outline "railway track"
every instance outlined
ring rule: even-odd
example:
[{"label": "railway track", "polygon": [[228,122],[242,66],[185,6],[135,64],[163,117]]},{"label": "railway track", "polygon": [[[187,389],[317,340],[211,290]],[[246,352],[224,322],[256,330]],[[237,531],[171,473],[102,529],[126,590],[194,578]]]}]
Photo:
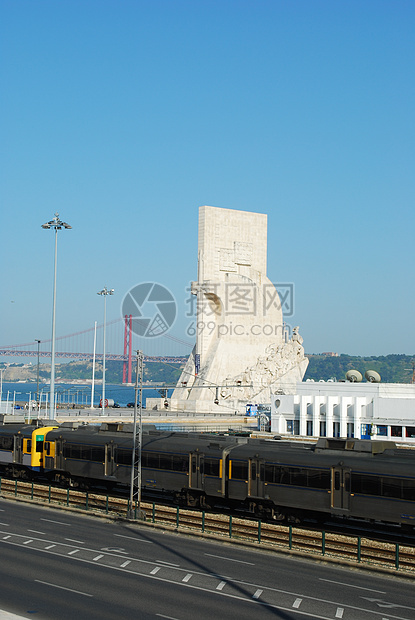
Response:
[{"label": "railway track", "polygon": [[65,507],[122,518],[130,518],[143,517],[146,522],[170,527],[179,531],[197,532],[203,535],[210,535],[252,543],[280,550],[303,554],[362,565],[392,569],[415,576],[415,545],[380,541],[365,535],[343,534],[321,530],[313,530],[287,525],[280,525],[251,520],[230,515],[201,512],[153,503],[141,502],[139,516],[136,507],[130,507],[128,499],[84,491],[79,491],[15,480],[0,479],[0,495],[5,498],[17,498],[58,507]]}]

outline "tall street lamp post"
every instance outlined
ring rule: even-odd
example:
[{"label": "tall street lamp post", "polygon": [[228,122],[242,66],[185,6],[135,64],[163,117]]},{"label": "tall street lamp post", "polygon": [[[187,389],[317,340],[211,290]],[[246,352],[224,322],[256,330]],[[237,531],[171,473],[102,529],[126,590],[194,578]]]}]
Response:
[{"label": "tall street lamp post", "polygon": [[68,224],[59,220],[59,215],[56,211],[54,219],[42,225],[42,228],[47,229],[53,228],[55,231],[55,243],[54,266],[53,306],[52,319],[52,338],[51,361],[50,390],[50,402],[49,419],[54,419],[55,415],[55,337],[56,305],[56,291],[57,269],[57,232],[63,228],[68,229],[73,228]]},{"label": "tall street lamp post", "polygon": [[105,404],[105,380],[106,364],[105,359],[106,349],[105,351],[106,343],[106,299],[108,295],[114,295],[114,289],[107,289],[107,287],[103,287],[105,288],[97,293],[99,295],[104,296],[104,313],[103,336],[103,364],[102,387],[102,398],[101,407],[102,411],[101,412],[104,416]]}]

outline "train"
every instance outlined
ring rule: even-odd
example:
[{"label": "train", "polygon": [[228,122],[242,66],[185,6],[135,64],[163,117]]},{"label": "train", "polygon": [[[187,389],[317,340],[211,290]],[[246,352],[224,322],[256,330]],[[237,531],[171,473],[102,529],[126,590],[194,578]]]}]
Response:
[{"label": "train", "polygon": [[[177,505],[206,510],[216,509],[241,511],[267,521],[297,524],[309,518],[323,521],[333,517],[349,520],[395,524],[413,532],[415,525],[415,450],[396,447],[395,442],[320,437],[315,444],[287,441],[280,438],[261,439],[222,434],[159,431],[152,425],[143,425],[140,448],[142,496],[165,498]],[[130,487],[134,440],[133,425],[109,422],[98,425],[44,422],[24,423],[8,423],[0,418],[0,475],[27,480],[47,479],[52,483],[80,489],[103,487],[108,490]]]}]

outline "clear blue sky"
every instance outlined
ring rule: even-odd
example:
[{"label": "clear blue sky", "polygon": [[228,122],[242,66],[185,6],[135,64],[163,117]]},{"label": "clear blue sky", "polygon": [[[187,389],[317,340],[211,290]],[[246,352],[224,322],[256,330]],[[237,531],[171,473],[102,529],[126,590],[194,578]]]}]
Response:
[{"label": "clear blue sky", "polygon": [[168,286],[179,301],[180,314],[172,333],[186,340],[185,289],[196,276],[198,206],[207,205],[268,213],[268,274],[272,281],[295,283],[295,316],[288,321],[299,326],[307,352],[334,351],[365,356],[415,352],[414,288],[415,104],[415,2],[408,0],[0,0],[1,164],[1,288],[0,345],[51,338],[53,267],[53,233],[40,228],[57,211],[74,229],[59,233],[57,336],[86,329],[102,319],[102,299],[95,294],[106,285],[117,292],[107,305],[108,321],[118,317],[124,293],[139,282],[156,281]]}]

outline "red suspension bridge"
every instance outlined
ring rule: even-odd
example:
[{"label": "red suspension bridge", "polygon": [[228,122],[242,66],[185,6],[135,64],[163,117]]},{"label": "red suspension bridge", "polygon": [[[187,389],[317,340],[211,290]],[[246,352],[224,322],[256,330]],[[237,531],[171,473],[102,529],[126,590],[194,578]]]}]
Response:
[{"label": "red suspension bridge", "polygon": [[[107,348],[105,356],[106,360],[117,360],[123,362],[123,382],[131,383],[133,352],[137,350],[143,351],[145,363],[157,362],[176,363],[182,363],[184,357],[188,357],[193,345],[170,334],[164,334],[156,338],[142,338],[132,332],[132,317],[127,315],[123,318],[119,318],[106,323],[106,334]],[[95,360],[102,360],[103,325],[101,324],[81,331],[56,338],[56,358],[70,359],[81,361],[89,361],[93,359],[94,343],[95,339]],[[23,344],[0,346],[0,356],[6,357],[33,357],[46,358],[51,357],[51,339],[47,339]],[[169,350],[175,352],[170,354],[164,353]]]}]

